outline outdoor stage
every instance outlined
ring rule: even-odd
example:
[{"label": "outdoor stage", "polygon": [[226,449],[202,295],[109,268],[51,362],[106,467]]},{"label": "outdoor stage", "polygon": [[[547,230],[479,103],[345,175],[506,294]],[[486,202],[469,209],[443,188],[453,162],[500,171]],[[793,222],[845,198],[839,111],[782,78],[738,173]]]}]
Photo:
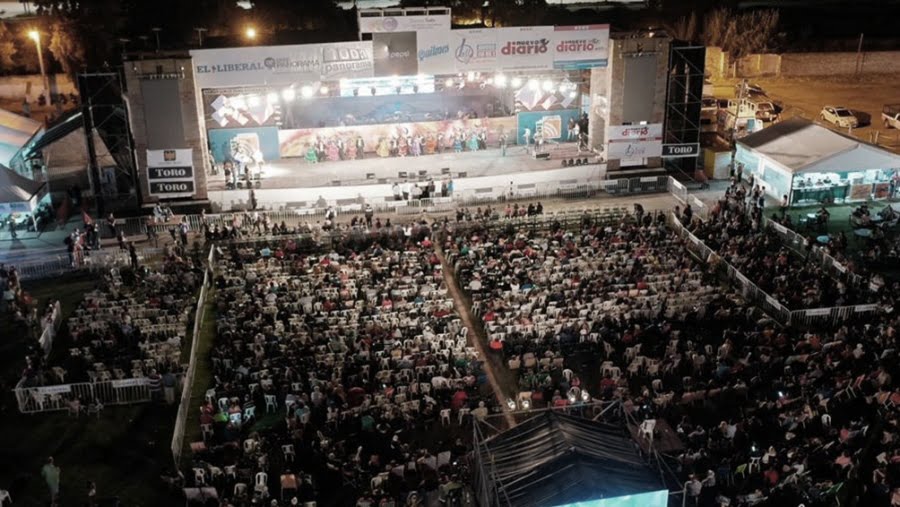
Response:
[{"label": "outdoor stage", "polygon": [[[310,163],[301,158],[283,159],[266,163],[262,177],[254,191],[259,207],[276,208],[280,206],[299,207],[310,206],[321,198],[328,201],[364,198],[369,200],[392,199],[392,183],[427,181],[430,177],[437,182],[446,179],[453,179],[455,196],[464,198],[477,196],[489,197],[494,194],[498,197],[509,193],[511,183],[513,193],[542,195],[553,191],[555,185],[565,189],[601,180],[605,175],[605,164],[598,163],[595,157],[585,154],[579,155],[574,143],[548,145],[544,151],[550,154],[549,159],[535,159],[524,146],[510,146],[503,157],[499,149],[457,153],[452,152],[416,157],[396,157],[382,158],[371,156],[362,160]],[[243,206],[250,199],[247,188],[226,190],[224,174],[209,176],[208,183],[209,200],[226,210]],[[561,161],[576,158],[587,159],[590,164],[564,168]]]}]

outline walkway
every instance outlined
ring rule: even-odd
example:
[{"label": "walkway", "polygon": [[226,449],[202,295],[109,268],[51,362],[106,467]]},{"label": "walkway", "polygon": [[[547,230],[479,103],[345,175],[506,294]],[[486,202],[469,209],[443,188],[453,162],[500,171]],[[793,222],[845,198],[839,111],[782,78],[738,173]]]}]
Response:
[{"label": "walkway", "polygon": [[452,268],[446,259],[439,241],[434,241],[434,250],[441,263],[443,276],[449,292],[454,301],[454,305],[465,327],[469,329],[469,339],[480,357],[489,383],[500,406],[504,413],[504,417],[509,428],[515,427],[516,423],[506,403],[507,398],[513,397],[503,392],[498,381],[494,366],[485,352],[486,337],[481,326],[475,326],[476,321],[471,312],[471,307],[466,301],[459,286]]}]

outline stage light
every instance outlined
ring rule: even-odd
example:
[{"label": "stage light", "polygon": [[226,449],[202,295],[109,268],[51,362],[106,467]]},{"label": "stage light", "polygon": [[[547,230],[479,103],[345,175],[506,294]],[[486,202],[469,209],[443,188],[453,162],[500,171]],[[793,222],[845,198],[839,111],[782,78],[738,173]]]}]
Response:
[{"label": "stage light", "polygon": [[249,107],[255,107],[259,106],[261,101],[259,97],[255,95],[250,95],[247,101]]},{"label": "stage light", "polygon": [[575,392],[570,391],[567,396],[569,403],[574,404],[576,401],[576,397],[574,393]]},{"label": "stage light", "polygon": [[494,79],[492,78],[487,78],[484,84],[491,85],[494,83]]},{"label": "stage light", "polygon": [[445,86],[448,87],[448,88],[453,86],[454,82],[452,78],[447,78],[445,81]]},{"label": "stage light", "polygon": [[530,400],[526,399],[522,399],[521,401],[522,409],[524,410],[528,410],[532,407],[531,406]]},{"label": "stage light", "polygon": [[543,82],[542,87],[543,90],[549,92],[553,90],[553,82],[549,80],[547,80]]},{"label": "stage light", "polygon": [[569,97],[572,98],[576,98],[577,94],[577,92],[575,91],[573,91],[569,93]]},{"label": "stage light", "polygon": [[294,89],[292,88],[288,88],[282,91],[282,97],[285,101],[289,102],[292,102],[295,98],[296,94]]},{"label": "stage light", "polygon": [[522,83],[522,80],[518,77],[513,77],[511,81],[511,85],[516,88],[521,87]]},{"label": "stage light", "polygon": [[506,86],[507,82],[506,76],[502,74],[497,74],[499,75],[495,76],[494,81],[495,86],[502,88]]},{"label": "stage light", "polygon": [[274,104],[278,102],[278,94],[275,92],[269,92],[267,95],[267,102],[270,104]]},{"label": "stage light", "polygon": [[252,40],[256,38],[257,34],[257,32],[255,28],[251,26],[247,27],[245,31],[245,35],[247,38]]},{"label": "stage light", "polygon": [[471,71],[470,70],[467,74],[467,81],[472,82],[470,81],[474,81],[476,76],[475,72]]},{"label": "stage light", "polygon": [[309,98],[313,96],[313,90],[311,86],[306,85],[301,88],[301,96],[304,98]]},{"label": "stage light", "polygon": [[323,85],[323,86],[320,87],[319,92],[322,95],[326,95],[329,93],[329,89],[328,87]]},{"label": "stage light", "polygon": [[531,78],[528,82],[528,88],[532,90],[538,90],[540,87],[540,83],[536,80]]}]

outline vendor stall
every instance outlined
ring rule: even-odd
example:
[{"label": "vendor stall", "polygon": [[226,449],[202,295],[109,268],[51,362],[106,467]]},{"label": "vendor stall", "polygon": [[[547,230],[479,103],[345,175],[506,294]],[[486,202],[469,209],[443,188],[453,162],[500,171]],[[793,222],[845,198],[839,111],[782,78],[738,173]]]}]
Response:
[{"label": "vendor stall", "polygon": [[791,119],[741,139],[736,144],[735,163],[743,165],[743,175],[753,175],[757,184],[763,185],[766,193],[779,201],[787,194],[791,205],[846,203],[891,198],[895,196],[900,178],[900,156],[876,146],[865,143],[802,119]]}]

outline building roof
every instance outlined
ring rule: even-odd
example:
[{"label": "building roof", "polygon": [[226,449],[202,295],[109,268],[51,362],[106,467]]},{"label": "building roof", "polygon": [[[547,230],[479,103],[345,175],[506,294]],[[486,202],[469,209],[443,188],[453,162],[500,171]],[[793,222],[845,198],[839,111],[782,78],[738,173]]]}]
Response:
[{"label": "building roof", "polygon": [[2,109],[0,109],[0,166],[9,167],[11,161],[22,147],[42,128],[42,124],[36,121]]},{"label": "building roof", "polygon": [[844,172],[853,170],[890,169],[900,168],[900,155],[841,134],[825,127],[800,118],[794,118],[779,123],[738,140],[737,143],[778,163],[791,173],[812,172]]},{"label": "building roof", "polygon": [[484,442],[474,451],[481,454],[481,460],[491,469],[488,475],[500,498],[510,505],[529,507],[562,505],[582,501],[620,496],[667,489],[659,476],[643,459],[637,446],[623,429],[611,425],[553,411],[546,411]]}]

